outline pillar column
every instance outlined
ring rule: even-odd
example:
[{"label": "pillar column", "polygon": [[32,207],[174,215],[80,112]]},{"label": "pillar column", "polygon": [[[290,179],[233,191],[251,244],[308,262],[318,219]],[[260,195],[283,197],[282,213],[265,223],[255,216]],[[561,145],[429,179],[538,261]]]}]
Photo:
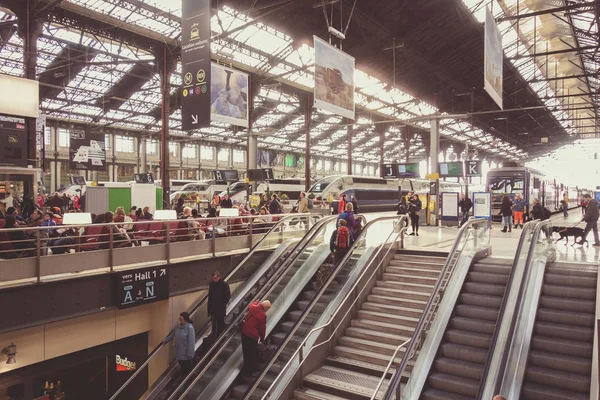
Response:
[{"label": "pillar column", "polygon": [[305,152],[304,156],[305,160],[304,166],[305,184],[305,190],[308,191],[311,186],[311,159],[310,154],[311,146],[310,139],[311,141],[310,129],[311,131],[312,113],[312,98],[309,93],[304,100],[304,104],[301,103],[301,110],[304,111],[305,121]]},{"label": "pillar column", "polygon": [[347,171],[348,175],[352,175],[352,148],[353,126],[353,121],[349,120],[345,120],[349,124],[347,128],[347,140],[348,144],[347,159]]},{"label": "pillar column", "polygon": [[249,136],[248,139],[248,147],[246,156],[247,160],[247,169],[257,169],[257,138],[253,136]]},{"label": "pillar column", "polygon": [[143,138],[140,138],[140,147],[139,145],[140,152],[140,156],[139,173],[144,173],[149,170],[148,169],[148,165],[147,146],[147,139]]},{"label": "pillar column", "polygon": [[[37,76],[36,71],[38,56],[38,47],[37,42],[42,30],[42,23],[37,20],[34,16],[39,0],[22,0],[22,9],[17,10],[18,22],[18,33],[23,41],[24,47],[23,61],[24,75],[23,77],[27,79],[36,80]],[[37,157],[36,134],[36,119],[27,117],[25,120],[25,125],[27,133],[27,153],[28,165],[36,166]]]},{"label": "pillar column", "polygon": [[[432,119],[430,122],[430,141],[429,146],[430,152],[429,156],[431,173],[437,173],[439,169],[439,163],[438,159],[440,151],[440,142],[439,119]],[[432,198],[434,206],[434,211],[431,215],[429,222],[432,226],[437,224],[437,218],[439,206],[438,202],[439,194],[439,178],[436,181],[436,186],[438,189],[438,195],[432,195]]]},{"label": "pillar column", "polygon": [[160,156],[160,177],[162,182],[163,192],[163,201],[166,205],[170,203],[169,194],[170,189],[169,168],[169,133],[170,105],[170,81],[171,73],[175,70],[176,64],[176,59],[172,56],[173,52],[166,45],[161,48],[157,49],[155,56],[160,78],[161,98],[161,119],[162,125],[161,129]]}]

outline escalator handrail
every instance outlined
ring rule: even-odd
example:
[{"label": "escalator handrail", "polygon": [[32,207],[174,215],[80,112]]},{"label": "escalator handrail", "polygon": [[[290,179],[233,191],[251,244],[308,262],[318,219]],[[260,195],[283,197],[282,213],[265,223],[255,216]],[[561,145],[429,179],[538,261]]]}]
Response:
[{"label": "escalator handrail", "polygon": [[[368,223],[359,236],[360,240],[366,237],[368,228],[378,222],[386,220],[398,220],[400,228],[402,227],[398,233],[393,230],[379,247],[377,253],[371,257],[371,262],[363,268],[363,272],[356,280],[352,287],[333,313],[326,323],[309,331],[292,356],[275,379],[261,399],[266,399],[270,392],[278,382],[281,377],[286,371],[290,364],[305,345],[308,340],[313,334],[322,330],[327,327],[333,322],[334,318],[354,291],[382,252],[385,245],[390,243],[390,239],[395,232],[397,234],[392,243],[397,241],[399,236],[403,236],[407,230],[403,223],[408,221],[406,215],[399,216],[380,217]],[[328,278],[307,306],[300,317],[296,322],[276,352],[271,358],[270,362],[264,367],[262,373],[248,389],[245,394],[244,400],[247,400],[252,392],[257,388],[261,381],[275,362],[277,358],[293,338],[294,335],[328,287],[333,281],[341,270],[350,259],[354,251],[359,245],[359,240],[356,240],[350,251],[346,255],[338,264],[330,274]],[[348,307],[347,315],[364,290],[364,286],[360,293],[355,296],[354,303]],[[328,339],[318,345],[319,346],[330,341],[337,331],[340,325],[338,325]],[[305,360],[315,347],[312,347],[304,357],[301,363]],[[390,246],[386,254],[383,258],[385,259],[393,246]],[[371,278],[375,273],[379,269],[375,269]]]},{"label": "escalator handrail", "polygon": [[[260,245],[268,238],[270,234],[274,232],[286,222],[290,219],[302,217],[312,218],[313,217],[321,219],[323,215],[317,214],[294,214],[285,216],[272,226],[269,230],[250,250],[244,258],[237,265],[234,269],[227,274],[228,275],[222,279],[226,282],[237,273],[242,266],[250,259],[259,248]],[[120,393],[145,369],[154,357],[165,345],[162,341],[154,348],[146,360],[118,390],[111,396],[109,400],[115,400]],[[208,294],[207,294],[193,306],[189,313],[191,315],[195,312],[204,304],[208,301]],[[208,320],[199,332],[205,330],[210,322],[210,316]],[[174,332],[178,325],[174,327],[167,336]]]},{"label": "escalator handrail", "polygon": [[491,222],[487,219],[479,219],[472,217],[460,228],[455,241],[451,249],[426,305],[411,337],[411,341],[405,352],[401,362],[394,374],[391,380],[383,398],[385,400],[393,400],[396,391],[400,384],[402,376],[410,358],[411,354],[420,343],[420,339],[424,339],[422,332],[425,322],[432,310],[436,297],[440,295],[440,290],[442,286],[442,282],[449,280],[445,278],[448,272],[453,266],[453,260],[463,237],[469,230],[473,226],[482,224],[486,224],[488,230],[491,226]]},{"label": "escalator handrail", "polygon": [[[206,371],[215,361],[220,354],[221,350],[225,349],[227,345],[234,336],[232,331],[236,330],[239,324],[246,315],[247,310],[243,310],[238,316],[230,325],[217,339],[203,357],[192,370],[182,381],[169,397],[168,400],[173,400],[175,395],[181,391],[187,383],[187,388],[178,398],[183,398],[198,381]],[[307,247],[311,244],[313,240],[329,222],[335,220],[338,216],[329,216],[321,219],[311,230],[312,234],[307,234],[296,246],[290,253],[278,270],[261,289],[266,289],[266,293],[259,290],[250,302],[251,303],[266,296],[276,287],[279,282],[286,274],[288,270],[294,263],[297,257],[304,252]],[[188,383],[190,379],[206,362],[206,364],[192,382]]]},{"label": "escalator handrail", "polygon": [[[491,340],[488,352],[488,356],[482,372],[479,388],[476,398],[480,398],[486,382],[486,378],[489,371],[492,359],[491,355],[493,354],[498,338],[500,322],[503,318],[506,309],[508,293],[510,293],[513,282],[515,278],[517,266],[519,262],[524,246],[529,235],[534,233],[539,220],[534,220],[526,222],[521,233],[509,275],[496,321],[495,328]],[[527,260],[529,259],[529,255],[533,246],[533,241],[532,244],[528,249]]]},{"label": "escalator handrail", "polygon": [[[519,288],[515,310],[519,310],[527,288],[527,278],[530,274],[533,263],[536,248],[540,235],[544,228],[552,225],[552,221],[549,219],[544,221],[536,220],[527,223],[535,223],[531,237],[531,245],[528,250],[526,259],[523,270],[523,278]],[[477,398],[480,399],[483,393],[491,365],[492,360],[495,349],[498,343],[498,332],[506,310],[507,296],[510,286],[507,287],[497,320],[496,328],[491,343],[488,359],[484,367],[482,374],[482,378]],[[494,392],[500,389],[502,380],[498,379],[505,374],[506,364],[511,346],[507,346],[501,356],[497,378],[494,384]],[[522,251],[522,247],[526,238],[528,235],[524,229],[521,236],[518,250],[514,260],[509,279],[509,285],[513,283],[516,267]],[[506,339],[507,344],[511,343],[515,334],[514,329],[518,319],[519,313],[515,312],[512,317],[508,331],[509,333]]]}]

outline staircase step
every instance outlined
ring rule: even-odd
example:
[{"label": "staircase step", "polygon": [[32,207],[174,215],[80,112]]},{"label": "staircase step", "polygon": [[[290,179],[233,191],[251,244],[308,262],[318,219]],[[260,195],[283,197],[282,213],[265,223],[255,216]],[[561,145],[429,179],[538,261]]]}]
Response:
[{"label": "staircase step", "polygon": [[502,298],[498,296],[492,296],[480,294],[472,293],[465,293],[460,294],[459,301],[460,303],[468,305],[500,309],[502,302]]},{"label": "staircase step", "polygon": [[371,319],[355,319],[351,321],[351,327],[361,328],[375,331],[403,336],[412,336],[415,326],[400,325],[395,323],[390,323],[378,321]]},{"label": "staircase step", "polygon": [[345,398],[336,396],[329,393],[324,392],[313,389],[307,388],[300,388],[294,391],[294,398],[297,400],[345,400]]},{"label": "staircase step", "polygon": [[567,340],[539,335],[533,335],[531,345],[534,350],[544,351],[548,352],[587,358],[592,354],[593,348],[593,343],[589,342],[583,342],[571,340]]},{"label": "staircase step", "polygon": [[561,325],[547,322],[537,321],[534,326],[535,335],[539,335],[558,338],[587,342],[593,342],[594,331],[592,328],[582,327],[574,327]]},{"label": "staircase step", "polygon": [[[322,313],[325,309],[328,304],[328,302],[323,301],[320,300],[313,306],[312,310],[319,313]],[[300,310],[304,310],[307,308],[311,301],[309,300],[300,300],[295,303],[296,307],[296,309]]]},{"label": "staircase step", "polygon": [[582,288],[591,288],[595,289],[597,284],[597,278],[592,277],[580,276],[573,274],[574,275],[556,274],[546,272],[544,279],[544,283],[552,285],[556,285],[573,287]]},{"label": "staircase step", "polygon": [[441,352],[442,356],[449,358],[481,364],[485,364],[488,356],[489,350],[472,347],[450,343],[444,343],[441,347]]},{"label": "staircase step", "polygon": [[596,288],[574,288],[566,287],[561,285],[557,285],[543,284],[542,291],[543,295],[548,296],[573,299],[580,300],[590,300],[594,301],[596,298]]},{"label": "staircase step", "polygon": [[593,265],[579,265],[573,268],[565,268],[561,266],[550,266],[546,267],[546,273],[549,273],[557,275],[564,275],[569,276],[573,275],[582,277],[586,277],[594,279],[597,279],[598,273],[597,266]]},{"label": "staircase step", "polygon": [[588,313],[582,313],[571,311],[551,310],[542,308],[537,311],[536,321],[542,321],[565,325],[574,326],[593,327],[595,322],[595,318],[594,314]]},{"label": "staircase step", "polygon": [[588,357],[583,358],[554,353],[532,350],[529,355],[529,365],[546,369],[550,369],[578,374],[586,375],[590,376],[592,364],[591,352]]},{"label": "staircase step", "polygon": [[[343,357],[382,366],[387,366],[390,360],[391,355],[386,355],[378,353],[374,353],[370,351],[366,351],[345,346],[336,346],[331,354],[334,356]],[[399,354],[395,359],[393,365],[398,365],[402,358],[403,353],[399,353]]]},{"label": "staircase step", "polygon": [[495,274],[508,276],[513,266],[507,265],[502,265],[490,264],[478,263],[473,265],[471,269],[472,272],[475,272],[489,274]]},{"label": "staircase step", "polygon": [[590,375],[585,375],[569,373],[568,372],[549,369],[532,366],[528,366],[525,377],[526,381],[555,388],[568,390],[580,393],[589,393],[590,387]]},{"label": "staircase step", "polygon": [[411,261],[394,259],[389,262],[389,266],[406,267],[417,267],[415,268],[434,270],[441,271],[442,267],[443,267],[444,263],[434,263],[428,260],[422,261]]},{"label": "staircase step", "polygon": [[444,374],[453,375],[469,379],[480,380],[482,376],[484,365],[455,359],[440,357],[435,362],[434,367],[436,371]]},{"label": "staircase step", "polygon": [[[305,387],[340,396],[349,399],[357,399],[370,398],[379,381],[377,378],[367,375],[330,366],[324,366],[309,374],[302,380]],[[387,383],[383,384],[378,397],[380,399],[387,388]]]},{"label": "staircase step", "polygon": [[451,319],[450,324],[452,328],[461,330],[474,332],[486,334],[493,334],[496,326],[495,322],[481,320],[477,319],[456,316]]},{"label": "staircase step", "polygon": [[525,400],[590,400],[589,394],[585,394],[562,389],[528,382],[525,382],[522,390],[520,399]]},{"label": "staircase step", "polygon": [[398,324],[404,326],[410,326],[415,327],[418,322],[419,318],[407,317],[387,314],[385,313],[376,312],[364,310],[359,310],[358,314],[358,318],[372,320],[389,323]]},{"label": "staircase step", "polygon": [[508,279],[508,275],[503,274],[499,274],[484,272],[472,272],[474,271],[468,273],[467,280],[469,282],[474,282],[487,284],[498,285],[506,286]]},{"label": "staircase step", "polygon": [[482,294],[486,295],[503,297],[506,287],[503,285],[496,285],[488,284],[477,282],[465,282],[464,286],[464,291],[468,293]]},{"label": "staircase step", "polygon": [[383,280],[387,281],[402,282],[413,283],[434,286],[438,278],[439,277],[421,276],[414,274],[410,274],[388,273],[387,272],[383,274]]},{"label": "staircase step", "polygon": [[376,295],[371,294],[367,297],[367,301],[371,303],[385,304],[408,307],[413,308],[420,309],[424,309],[428,301],[413,299],[407,299],[399,297]]},{"label": "staircase step", "polygon": [[427,400],[472,400],[472,397],[468,397],[435,389],[428,388],[424,391],[420,399]]},{"label": "staircase step", "polygon": [[395,305],[382,304],[378,303],[364,302],[361,309],[375,312],[384,313],[406,317],[420,318],[423,313],[423,308],[400,307]]},{"label": "staircase step", "polygon": [[446,332],[445,337],[448,342],[456,344],[480,348],[483,349],[488,349],[490,348],[492,336],[491,335],[473,332],[451,329]]},{"label": "staircase step", "polygon": [[377,287],[387,288],[399,290],[405,290],[409,291],[422,292],[428,294],[432,292],[434,284],[422,284],[405,282],[387,281],[377,281],[376,283]]},{"label": "staircase step", "polygon": [[[339,339],[339,346],[349,347],[361,350],[368,351],[375,353],[386,355],[390,357],[392,356],[396,348],[400,343],[397,345],[392,345],[378,342],[370,340],[362,339],[348,336],[344,336]],[[397,354],[403,354],[403,350],[400,350]]]},{"label": "staircase step", "polygon": [[541,296],[540,303],[541,308],[558,310],[571,311],[586,313],[595,313],[596,301],[587,300],[567,299],[563,298],[547,296]]},{"label": "staircase step", "polygon": [[427,276],[437,278],[440,274],[440,269],[419,268],[415,267],[395,266],[389,265],[386,269],[386,273],[392,273],[406,275],[410,275]]},{"label": "staircase step", "polygon": [[431,293],[419,292],[411,290],[404,290],[388,288],[380,287],[374,287],[372,290],[372,294],[377,295],[393,297],[404,299],[412,299],[419,300],[427,302]]},{"label": "staircase step", "polygon": [[479,386],[479,382],[475,380],[446,374],[439,373],[435,372],[429,376],[427,382],[432,388],[466,396],[476,397]]},{"label": "staircase step", "polygon": [[366,329],[354,327],[348,327],[345,332],[346,336],[375,341],[380,341],[378,342],[396,346],[410,339],[410,336],[405,336],[388,333],[379,331],[375,329]]},{"label": "staircase step", "polygon": [[[363,373],[380,378],[387,367],[387,365],[375,364],[370,363],[352,358],[341,357],[332,355],[327,358],[325,363],[336,367]],[[414,361],[408,363],[404,374],[408,377]],[[395,368],[391,366],[388,372],[388,378],[391,378],[395,372]]]},{"label": "staircase step", "polygon": [[494,324],[497,320],[499,311],[498,309],[483,307],[460,304],[455,307],[456,316],[458,316],[477,319],[494,322]]}]

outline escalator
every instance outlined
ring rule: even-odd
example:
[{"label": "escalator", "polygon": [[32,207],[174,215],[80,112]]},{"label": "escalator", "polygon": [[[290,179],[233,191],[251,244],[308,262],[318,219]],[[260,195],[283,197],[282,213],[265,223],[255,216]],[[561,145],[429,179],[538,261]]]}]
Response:
[{"label": "escalator", "polygon": [[[295,314],[300,312],[293,307],[302,307],[302,299],[310,298],[310,292],[314,289],[315,277],[320,267],[325,266],[330,254],[329,245],[329,237],[335,229],[336,221],[335,217],[327,217],[302,240],[302,244],[296,247],[279,272],[273,275],[266,284],[249,299],[269,299],[273,305],[267,313],[267,336],[279,329],[285,329],[285,321],[292,322]],[[187,399],[208,398],[221,398],[227,389],[236,379],[241,370],[243,363],[241,340],[238,330],[245,313],[249,301],[245,301],[244,306],[238,308],[240,313],[234,316],[232,324],[207,353],[187,379],[183,381],[168,399],[183,398]]]},{"label": "escalator", "polygon": [[[329,265],[329,239],[335,227],[335,222],[323,227],[303,253],[312,252],[304,263],[298,261],[294,262],[295,272],[279,280],[271,291],[264,294],[261,298],[270,299],[274,306],[267,312],[267,342],[271,341],[271,350],[275,353],[269,364],[263,368],[262,375],[258,378],[244,377],[240,373],[243,363],[240,344],[241,340],[238,330],[234,330],[223,349],[219,349],[213,358],[189,387],[179,398],[192,399],[227,399],[260,398],[289,360],[294,354],[295,346],[284,347],[291,344],[298,346],[307,334],[322,318],[326,310],[335,305],[339,295],[347,285],[373,255],[377,247],[367,234],[375,223],[385,220],[389,226],[390,235],[393,231],[393,221],[398,217],[385,217],[369,222],[344,260],[337,266]],[[221,358],[220,354],[226,351],[229,355]]]},{"label": "escalator", "polygon": [[463,285],[462,290],[431,369],[421,396],[422,400],[461,400],[474,399],[477,395],[481,381],[483,369],[488,358],[492,336],[494,332],[513,260],[496,259],[488,257],[474,264],[471,268]]},{"label": "escalator", "polygon": [[[322,219],[315,222],[310,218],[309,223],[310,227],[300,228],[297,224],[288,226],[289,221],[299,217],[290,215],[279,220],[224,279],[227,283],[243,280],[236,288],[227,307],[227,316],[226,321],[231,321],[244,310],[249,299],[268,283],[285,264],[288,255],[305,245],[305,240],[328,219]],[[196,339],[196,357],[203,352],[202,346],[206,338],[210,336],[210,321],[206,311],[208,296],[206,295],[197,301],[190,311],[191,319],[195,321]],[[179,376],[177,363],[173,363],[169,369],[163,373],[150,390],[147,399],[156,398],[160,399],[167,398],[178,382]],[[125,399],[119,396],[121,392],[149,363],[164,345],[159,345],[150,355],[146,362],[138,368],[135,374],[112,396],[110,400]],[[249,277],[248,271],[255,271]]]},{"label": "escalator", "polygon": [[575,266],[556,264],[551,267],[547,267],[536,317],[525,373],[520,399],[525,400],[545,399],[550,400],[590,400],[590,386],[593,350],[597,284],[597,270]]}]

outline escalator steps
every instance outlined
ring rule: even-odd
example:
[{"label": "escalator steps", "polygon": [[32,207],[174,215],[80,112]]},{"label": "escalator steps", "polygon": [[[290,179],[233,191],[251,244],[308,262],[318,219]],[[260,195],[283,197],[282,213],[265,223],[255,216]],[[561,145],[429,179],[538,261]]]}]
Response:
[{"label": "escalator steps", "polygon": [[595,272],[570,269],[547,268],[544,278],[544,283],[535,322],[534,329],[521,396],[525,400],[549,399],[584,400],[589,398],[591,376],[595,315],[596,285],[597,276]]}]

